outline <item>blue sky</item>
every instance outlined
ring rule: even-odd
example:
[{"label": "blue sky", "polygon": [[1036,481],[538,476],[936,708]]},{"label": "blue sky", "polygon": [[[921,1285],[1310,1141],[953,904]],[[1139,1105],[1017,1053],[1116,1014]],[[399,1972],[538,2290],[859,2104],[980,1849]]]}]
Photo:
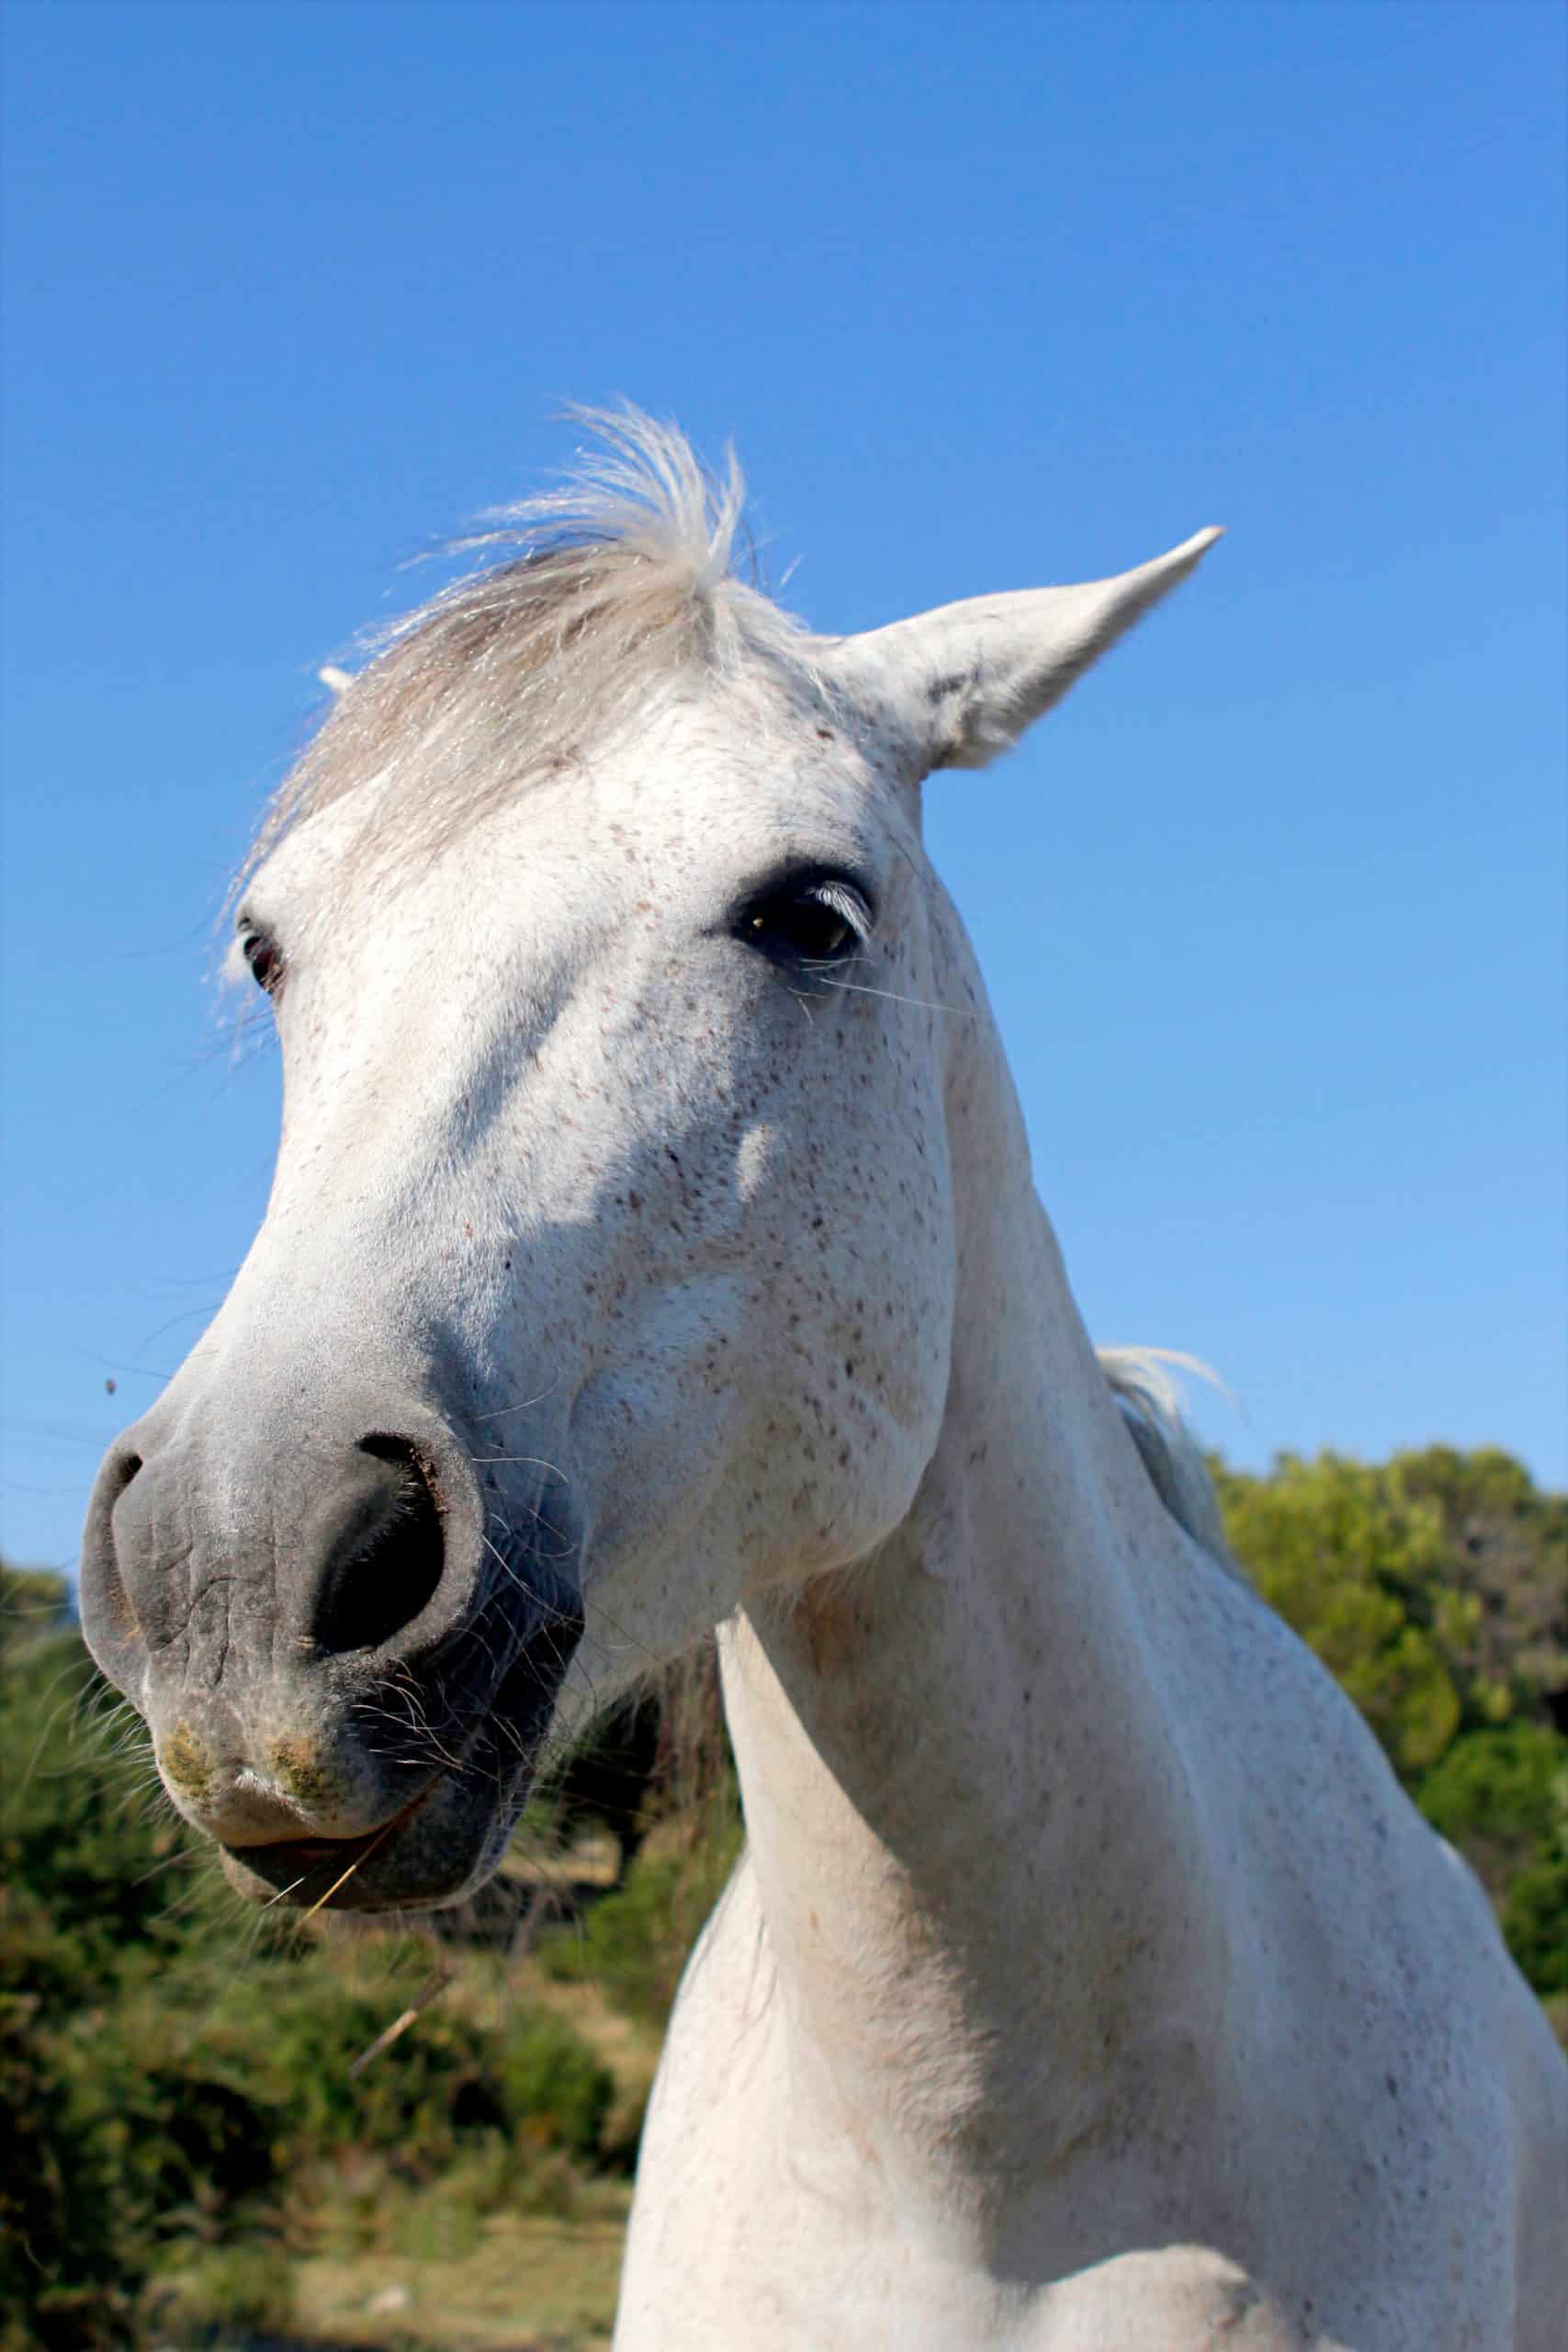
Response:
[{"label": "blue sky", "polygon": [[999,768],[929,786],[928,832],[977,941],[1026,1105],[1039,1177],[1091,1329],[1194,1350],[1220,1367],[1244,1410],[1201,1408],[1201,1426],[1238,1462],[1327,1443],[1371,1456],[1432,1439],[1503,1444],[1563,1482],[1562,32],[1558,9],[1533,2],[949,5],[142,5],[15,1],[7,10],[6,1547],[13,1558],[69,1562],[99,1447],[155,1394],[220,1297],[265,1204],[276,1114],[276,1061],[233,1057],[211,969],[225,878],[314,706],[316,665],[419,591],[402,560],[570,456],[559,403],[623,394],[743,455],[773,571],[817,626],[852,629],[963,594],[1120,570],[1214,520],[1230,532],[1200,577]]}]

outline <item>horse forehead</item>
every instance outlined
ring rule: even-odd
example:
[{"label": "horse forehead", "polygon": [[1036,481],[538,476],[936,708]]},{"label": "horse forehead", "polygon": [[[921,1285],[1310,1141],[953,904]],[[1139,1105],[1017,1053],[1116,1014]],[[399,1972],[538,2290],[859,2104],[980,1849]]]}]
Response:
[{"label": "horse forehead", "polygon": [[732,740],[669,749],[632,745],[586,768],[530,786],[452,842],[427,881],[410,876],[405,904],[415,910],[428,888],[426,917],[440,927],[442,908],[456,903],[481,928],[523,926],[544,941],[588,923],[592,931],[627,904],[676,920],[712,921],[721,894],[765,880],[771,866],[800,857],[878,868],[892,838],[907,848],[904,828],[853,768],[769,758],[766,748]]},{"label": "horse forehead", "polygon": [[337,803],[300,819],[272,852],[244,896],[265,922],[275,910],[300,910],[329,952],[379,932],[393,910],[426,936],[456,912],[488,928],[487,917],[528,904],[537,914],[558,892],[563,918],[572,905],[647,897],[665,907],[701,901],[718,877],[742,882],[764,874],[770,859],[796,852],[880,866],[886,849],[906,869],[919,865],[919,797],[903,790],[844,729],[791,721],[768,701],[738,696],[676,704],[611,741],[519,778],[515,792],[480,810],[434,810],[427,840],[389,825],[391,848],[382,855],[379,798],[390,781],[375,775]]},{"label": "horse forehead", "polygon": [[592,766],[592,799],[606,820],[605,839],[640,838],[650,846],[706,843],[716,852],[748,848],[816,826],[863,836],[888,823],[901,828],[906,814],[882,775],[846,730],[807,723],[773,698],[738,695],[678,704],[643,731],[635,731],[604,751]]}]

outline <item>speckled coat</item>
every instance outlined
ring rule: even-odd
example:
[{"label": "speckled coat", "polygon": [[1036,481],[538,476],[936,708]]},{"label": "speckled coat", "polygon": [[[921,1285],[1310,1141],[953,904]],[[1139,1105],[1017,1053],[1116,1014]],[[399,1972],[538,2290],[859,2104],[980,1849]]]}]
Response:
[{"label": "speckled coat", "polygon": [[575,527],[505,565],[416,617],[351,682],[268,831],[238,906],[238,952],[274,1001],[286,1057],[285,1129],[267,1218],[222,1310],[164,1396],[105,1463],[84,1544],[84,1617],[96,1655],[148,1718],[167,1789],[251,1895],[375,1910],[453,1899],[494,1868],[547,1736],[716,1623],[750,1841],[682,1988],[643,2143],[617,2352],[1561,2352],[1568,2310],[1568,2075],[1470,1876],[1409,1807],[1350,1704],[1209,1544],[1179,1435],[1145,1426],[1142,1458],[1069,1297],[979,977],[919,837],[921,778],[998,752],[1197,560],[1213,534],[1119,580],[965,603],[856,639],[809,639],[728,574],[739,484],[710,492],[677,436],[623,417],[617,458],[580,494]]}]

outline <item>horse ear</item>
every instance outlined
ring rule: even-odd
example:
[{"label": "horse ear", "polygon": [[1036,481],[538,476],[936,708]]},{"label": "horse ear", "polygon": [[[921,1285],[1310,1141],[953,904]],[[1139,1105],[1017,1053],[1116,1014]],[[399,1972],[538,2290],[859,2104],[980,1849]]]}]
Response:
[{"label": "horse ear", "polygon": [[982,766],[1014,742],[1026,727],[1051,707],[1114,641],[1191,571],[1222,532],[1210,527],[1144,566],[1106,581],[971,598],[840,641],[832,667],[848,694],[885,714],[918,745],[923,769]]}]

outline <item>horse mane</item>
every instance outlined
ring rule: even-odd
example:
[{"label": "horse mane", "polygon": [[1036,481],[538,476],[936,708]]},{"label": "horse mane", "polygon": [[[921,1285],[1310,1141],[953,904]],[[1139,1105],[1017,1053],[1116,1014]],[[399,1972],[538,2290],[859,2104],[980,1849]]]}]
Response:
[{"label": "horse mane", "polygon": [[523,784],[558,770],[671,687],[699,674],[734,679],[760,663],[797,691],[815,677],[809,632],[761,593],[745,509],[745,481],[731,449],[719,474],[707,469],[678,428],[628,407],[569,412],[594,438],[558,486],[488,514],[445,550],[475,555],[476,567],[425,604],[359,640],[362,668],[323,673],[335,699],[265,816],[241,876],[243,882],[289,830],[375,781],[367,845],[381,857],[434,846],[513,797]]},{"label": "horse mane", "polygon": [[1206,1367],[1189,1357],[1166,1350],[1109,1346],[1097,1350],[1098,1360],[1152,1485],[1171,1517],[1225,1568],[1238,1577],[1242,1574],[1228,1547],[1216,1493],[1200,1447],[1185,1421],[1177,1387],[1166,1367],[1172,1364],[1213,1379]]}]

